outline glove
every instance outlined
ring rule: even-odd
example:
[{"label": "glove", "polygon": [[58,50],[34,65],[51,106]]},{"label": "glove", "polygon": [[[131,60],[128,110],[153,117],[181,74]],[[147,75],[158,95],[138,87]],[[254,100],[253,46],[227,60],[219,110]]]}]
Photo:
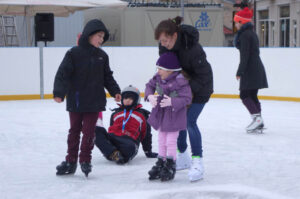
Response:
[{"label": "glove", "polygon": [[171,98],[169,96],[165,95],[164,94],[164,98],[161,100],[160,105],[163,109],[163,107],[171,106],[172,105],[171,100]]},{"label": "glove", "polygon": [[153,108],[157,105],[157,97],[159,96],[155,95],[149,95],[147,98],[150,103],[151,104]]},{"label": "glove", "polygon": [[159,154],[154,152],[148,151],[146,152],[145,153],[146,157],[149,158],[157,158],[158,155]]}]

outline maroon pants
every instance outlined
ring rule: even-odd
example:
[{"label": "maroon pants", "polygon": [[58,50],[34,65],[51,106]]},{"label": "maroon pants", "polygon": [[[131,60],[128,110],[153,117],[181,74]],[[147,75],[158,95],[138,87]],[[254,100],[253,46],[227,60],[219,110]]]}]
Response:
[{"label": "maroon pants", "polygon": [[80,147],[79,161],[80,163],[85,162],[91,163],[91,155],[93,147],[94,147],[95,129],[96,124],[99,112],[82,113],[74,112],[69,112],[70,120],[70,126],[67,143],[68,143],[68,149],[66,159],[66,161],[71,162],[77,162],[80,140],[80,134],[82,130],[83,135]]}]

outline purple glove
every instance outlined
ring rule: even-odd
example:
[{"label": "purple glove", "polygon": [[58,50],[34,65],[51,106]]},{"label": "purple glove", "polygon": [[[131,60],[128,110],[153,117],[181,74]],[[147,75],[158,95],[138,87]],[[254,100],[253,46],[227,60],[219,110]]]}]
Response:
[{"label": "purple glove", "polygon": [[150,103],[151,104],[153,108],[157,105],[157,100],[158,96],[156,95],[149,95],[147,98]]},{"label": "purple glove", "polygon": [[169,96],[165,95],[164,94],[164,98],[161,100],[160,105],[162,108],[165,107],[171,106],[172,105],[171,98]]}]

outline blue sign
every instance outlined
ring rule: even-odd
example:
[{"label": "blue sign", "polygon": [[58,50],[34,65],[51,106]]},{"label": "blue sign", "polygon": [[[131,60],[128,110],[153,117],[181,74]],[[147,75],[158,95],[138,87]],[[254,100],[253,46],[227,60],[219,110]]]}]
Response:
[{"label": "blue sign", "polygon": [[210,18],[207,13],[208,12],[201,12],[201,14],[195,24],[195,28],[199,30],[200,31],[212,31],[212,27],[211,29],[212,26]]}]

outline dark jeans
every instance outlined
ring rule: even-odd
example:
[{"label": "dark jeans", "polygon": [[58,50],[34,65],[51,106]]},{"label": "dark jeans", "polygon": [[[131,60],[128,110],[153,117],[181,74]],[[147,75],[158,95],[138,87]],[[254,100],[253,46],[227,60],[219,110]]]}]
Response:
[{"label": "dark jeans", "polygon": [[197,125],[197,120],[205,105],[205,103],[194,103],[188,108],[187,115],[187,131],[185,130],[181,131],[180,130],[179,136],[177,140],[177,146],[180,152],[184,152],[187,148],[187,140],[186,142],[187,136],[187,132],[188,131],[191,147],[193,156],[198,156],[202,157],[202,142],[201,133]]},{"label": "dark jeans", "polygon": [[258,89],[249,89],[247,90],[241,90],[240,93],[240,97],[243,103],[251,115],[252,114],[256,114],[261,112],[261,106],[257,96],[258,92]]},{"label": "dark jeans", "polygon": [[93,148],[94,144],[95,130],[96,122],[98,118],[98,112],[81,113],[75,112],[69,112],[70,122],[70,126],[67,143],[68,143],[68,149],[66,159],[66,161],[71,162],[77,162],[80,140],[80,136],[81,130],[83,134],[80,147],[79,161],[80,163],[85,162],[91,162],[91,152]]},{"label": "dark jeans", "polygon": [[111,133],[107,133],[107,131],[102,127],[96,127],[96,132],[95,130],[96,135],[95,144],[99,149],[104,156],[109,160],[111,160],[110,157],[112,153],[116,150],[120,151],[125,160],[125,162],[127,162],[135,157],[138,151],[139,145],[130,138],[126,136],[117,136]]}]

